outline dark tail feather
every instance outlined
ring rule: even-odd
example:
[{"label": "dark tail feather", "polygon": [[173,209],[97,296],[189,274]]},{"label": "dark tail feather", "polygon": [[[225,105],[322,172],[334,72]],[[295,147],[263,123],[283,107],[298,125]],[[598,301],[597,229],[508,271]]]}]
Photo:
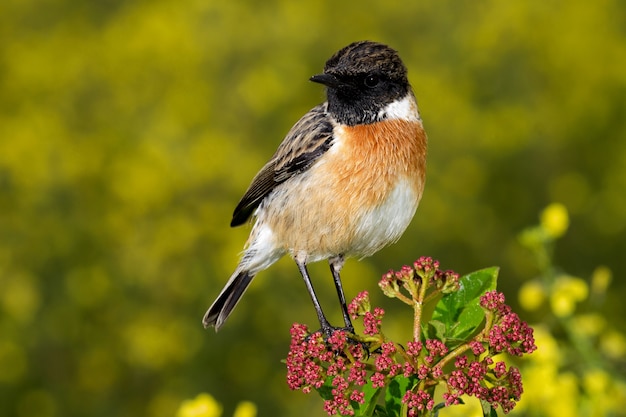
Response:
[{"label": "dark tail feather", "polygon": [[202,321],[205,328],[214,326],[216,331],[219,330],[233,310],[250,283],[254,276],[245,271],[241,271],[234,274],[227,283],[222,291],[206,313]]}]

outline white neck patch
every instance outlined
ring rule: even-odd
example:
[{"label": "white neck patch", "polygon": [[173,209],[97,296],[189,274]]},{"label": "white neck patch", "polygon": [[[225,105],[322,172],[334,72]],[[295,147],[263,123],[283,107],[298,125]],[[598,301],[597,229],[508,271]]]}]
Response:
[{"label": "white neck patch", "polygon": [[417,104],[413,95],[410,93],[403,98],[395,101],[389,104],[378,113],[378,120],[391,119],[396,119],[415,122],[421,120],[418,110]]}]

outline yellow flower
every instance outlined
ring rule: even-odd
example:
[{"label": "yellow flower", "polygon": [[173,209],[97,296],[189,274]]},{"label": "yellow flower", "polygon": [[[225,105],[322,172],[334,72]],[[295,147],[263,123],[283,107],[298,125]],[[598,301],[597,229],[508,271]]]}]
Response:
[{"label": "yellow flower", "polygon": [[213,397],[206,393],[202,393],[192,400],[187,400],[183,401],[177,412],[176,417],[220,417],[222,412],[222,408]]},{"label": "yellow flower", "polygon": [[606,326],[606,321],[604,317],[600,314],[590,313],[591,314],[578,315],[573,317],[574,331],[584,337],[594,337],[598,335],[603,331]]},{"label": "yellow flower", "polygon": [[545,299],[545,292],[543,286],[539,282],[535,281],[531,281],[524,284],[520,289],[518,299],[519,297],[519,302],[522,307],[523,308],[528,311],[534,311],[538,309],[543,303]]},{"label": "yellow flower", "polygon": [[607,331],[602,337],[600,341],[600,347],[601,351],[609,357],[615,359],[623,359],[624,356],[626,356],[626,337],[622,333],[615,331]]},{"label": "yellow flower", "polygon": [[572,315],[575,310],[576,303],[587,298],[588,292],[588,287],[586,282],[579,278],[567,276],[561,276],[556,279],[550,299],[550,303],[553,313],[559,317],[567,317]]},{"label": "yellow flower", "polygon": [[612,279],[612,271],[608,267],[604,266],[598,266],[594,271],[591,280],[592,293],[599,295],[603,295],[606,291]]},{"label": "yellow flower", "polygon": [[565,206],[559,203],[552,203],[543,210],[540,217],[541,226],[548,235],[554,239],[558,238],[564,235],[568,228],[569,224],[569,217],[568,212]]},{"label": "yellow flower", "polygon": [[608,391],[609,386],[611,377],[605,372],[601,370],[597,369],[593,369],[586,372],[583,377],[583,385],[586,391],[592,395],[602,394]]},{"label": "yellow flower", "polygon": [[256,417],[257,413],[257,408],[255,404],[251,402],[247,401],[240,402],[235,410],[233,417]]}]

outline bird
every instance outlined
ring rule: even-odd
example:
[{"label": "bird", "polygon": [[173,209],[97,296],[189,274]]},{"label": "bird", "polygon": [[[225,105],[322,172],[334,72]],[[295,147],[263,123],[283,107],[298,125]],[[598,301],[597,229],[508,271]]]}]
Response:
[{"label": "bird", "polygon": [[[310,81],[325,85],[327,100],[307,112],[290,130],[274,154],[255,176],[233,213],[231,227],[242,225],[252,218],[253,224],[238,266],[202,319],[204,327],[221,328],[256,275],[287,254],[295,261],[314,306],[323,333],[328,337],[336,330],[342,329],[353,335],[354,329],[348,311],[340,274],[346,259],[350,257],[365,258],[400,238],[413,218],[424,191],[426,170],[427,138],[414,94],[408,80],[406,67],[396,51],[387,45],[372,41],[358,41],[345,46],[327,60],[322,73],[310,77]],[[328,261],[342,311],[344,327],[334,327],[327,320],[312,284],[306,265],[323,260]]]}]

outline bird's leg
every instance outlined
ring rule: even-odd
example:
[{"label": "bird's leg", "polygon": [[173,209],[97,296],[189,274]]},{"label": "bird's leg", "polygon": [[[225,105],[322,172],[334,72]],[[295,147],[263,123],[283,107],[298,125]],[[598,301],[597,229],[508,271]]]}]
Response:
[{"label": "bird's leg", "polygon": [[344,257],[341,255],[337,256],[329,259],[330,268],[332,273],[335,285],[341,306],[345,325],[345,330],[350,333],[354,334],[354,328],[351,321],[348,311],[345,297],[341,282],[340,273],[345,261]]},{"label": "bird's leg", "polygon": [[334,330],[326,318],[323,312],[320,304],[313,287],[307,270],[305,262],[301,261],[296,258],[295,260],[297,265],[304,280],[308,291],[311,298],[319,320],[321,326],[321,330],[327,338],[331,336]]}]

